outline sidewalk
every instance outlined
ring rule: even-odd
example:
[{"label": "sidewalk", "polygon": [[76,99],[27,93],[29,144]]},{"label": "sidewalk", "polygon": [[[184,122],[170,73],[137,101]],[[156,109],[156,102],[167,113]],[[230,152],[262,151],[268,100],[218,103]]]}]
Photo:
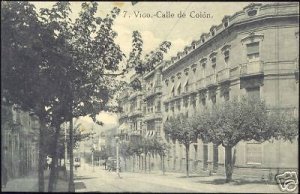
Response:
[{"label": "sidewalk", "polygon": [[[4,192],[38,192],[38,176],[37,172],[34,172],[27,176],[9,180],[6,186],[6,188],[2,188],[1,191]],[[68,182],[62,178],[62,173],[60,173],[59,179],[58,179],[56,188],[56,192],[67,192],[68,190]],[[44,171],[44,175],[45,179],[44,178],[45,184],[45,192],[49,191],[48,190],[49,175],[50,171],[49,170],[45,170],[47,171]]]},{"label": "sidewalk", "polygon": [[[121,177],[127,178],[130,177],[141,177],[144,181],[155,184],[156,183],[167,186],[170,185],[175,185],[183,189],[193,190],[195,192],[216,192],[239,193],[243,192],[252,193],[280,193],[282,192],[277,184],[269,184],[266,182],[264,182],[259,179],[251,177],[248,178],[244,176],[234,175],[232,183],[225,183],[225,176],[221,175],[213,175],[209,176],[208,174],[204,172],[200,174],[190,174],[189,178],[186,177],[185,173],[166,172],[164,176],[161,171],[146,172],[148,173],[140,172],[125,172],[121,173]],[[298,192],[297,188],[294,193]]]}]

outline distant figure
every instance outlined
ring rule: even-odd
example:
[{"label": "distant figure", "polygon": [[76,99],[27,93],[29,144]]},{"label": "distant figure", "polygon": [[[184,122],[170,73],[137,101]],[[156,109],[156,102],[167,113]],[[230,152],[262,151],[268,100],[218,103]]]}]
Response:
[{"label": "distant figure", "polygon": [[48,156],[47,157],[47,170],[50,170],[51,168],[52,158]]},{"label": "distant figure", "polygon": [[1,166],[1,180],[2,188],[5,188],[8,181],[8,175],[6,161],[7,150],[7,146],[5,146],[4,149],[4,155],[3,153],[4,159],[2,157],[2,161],[4,161]]}]

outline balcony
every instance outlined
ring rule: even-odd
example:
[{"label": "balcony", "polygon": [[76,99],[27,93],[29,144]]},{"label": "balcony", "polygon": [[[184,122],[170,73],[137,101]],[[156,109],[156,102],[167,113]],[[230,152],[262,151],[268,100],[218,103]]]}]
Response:
[{"label": "balcony", "polygon": [[152,113],[147,113],[144,118],[144,121],[154,120],[158,119],[162,119],[162,114],[159,112],[154,112]]},{"label": "balcony", "polygon": [[142,95],[142,92],[138,91],[137,92],[133,92],[131,95],[130,93],[129,100],[131,100],[138,96]]},{"label": "balcony", "polygon": [[220,83],[225,82],[230,80],[230,70],[231,69],[227,68],[225,69],[224,69],[218,72],[217,77],[218,79],[216,80]]},{"label": "balcony", "polygon": [[207,87],[209,87],[217,85],[217,83],[216,74],[212,74],[206,77],[206,81]]},{"label": "balcony", "polygon": [[161,94],[162,92],[161,86],[157,86],[145,92],[145,94],[144,98],[146,99],[151,97],[157,94]]},{"label": "balcony", "polygon": [[138,109],[134,110],[128,114],[128,117],[133,117],[142,115],[142,113],[141,109]]},{"label": "balcony", "polygon": [[200,79],[197,83],[197,89],[201,90],[205,88],[206,86],[206,80],[207,79],[204,78]]},{"label": "balcony", "polygon": [[263,62],[261,61],[252,61],[254,62],[250,62],[243,64],[241,64],[240,69],[240,75],[241,79],[243,77],[248,77],[252,76],[263,75],[264,71],[263,73]]}]

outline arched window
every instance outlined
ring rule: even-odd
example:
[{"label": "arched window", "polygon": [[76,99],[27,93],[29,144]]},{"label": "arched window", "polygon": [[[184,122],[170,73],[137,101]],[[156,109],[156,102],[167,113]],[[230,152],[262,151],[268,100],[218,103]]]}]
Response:
[{"label": "arched window", "polygon": [[188,92],[189,88],[188,87],[188,82],[187,80],[184,86],[184,91],[187,92]]},{"label": "arched window", "polygon": [[175,96],[175,90],[173,85],[171,92],[173,97]]},{"label": "arched window", "polygon": [[180,83],[177,89],[177,94],[180,95],[181,93],[181,85]]}]

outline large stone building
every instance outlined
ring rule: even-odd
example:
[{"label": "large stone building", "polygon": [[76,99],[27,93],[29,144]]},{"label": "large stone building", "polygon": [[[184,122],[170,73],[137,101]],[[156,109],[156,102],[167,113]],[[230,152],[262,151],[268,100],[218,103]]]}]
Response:
[{"label": "large stone building", "polygon": [[33,170],[37,170],[38,164],[38,139],[39,125],[38,118],[31,113],[22,111],[11,106],[2,105],[1,110],[1,163],[2,167],[6,167],[8,174],[9,178],[14,178],[26,175]]},{"label": "large stone building", "polygon": [[[298,118],[299,75],[299,3],[286,3],[250,4],[242,10],[231,16],[225,16],[220,25],[211,27],[210,32],[199,35],[199,40],[194,41],[170,60],[157,65],[155,69],[143,76],[132,76],[131,82],[137,78],[142,82],[143,92],[129,92],[121,97],[120,103],[124,111],[120,116],[120,122],[123,126],[122,130],[127,130],[128,134],[133,133],[138,133],[145,136],[151,136],[156,135],[164,137],[163,124],[168,118],[181,114],[185,116],[193,115],[197,111],[202,111],[207,106],[242,96],[254,96],[264,100],[271,109],[283,109]],[[298,168],[298,148],[297,143],[293,143],[277,141],[272,142],[260,143],[252,142],[240,142],[236,147],[237,153],[236,166],[245,168],[282,169],[293,169]],[[224,164],[224,150],[222,146],[217,147],[212,144],[203,144],[200,140],[192,146],[189,157],[194,170],[202,169],[207,170],[217,169],[222,170],[219,166]],[[170,170],[184,170],[185,161],[184,146],[176,142],[168,154],[166,166]]]}]

